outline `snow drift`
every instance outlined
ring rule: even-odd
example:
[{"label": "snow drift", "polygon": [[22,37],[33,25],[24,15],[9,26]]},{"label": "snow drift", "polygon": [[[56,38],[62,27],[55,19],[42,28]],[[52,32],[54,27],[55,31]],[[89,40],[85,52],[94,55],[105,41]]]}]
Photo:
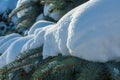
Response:
[{"label": "snow drift", "polygon": [[[120,31],[120,18],[119,13],[120,15],[120,11],[118,8],[120,7],[119,2],[120,4],[120,1],[116,0],[115,1],[111,0],[91,0],[91,1],[83,5],[78,9],[74,12],[73,17],[71,20],[71,23],[69,24],[68,31],[67,46],[69,50],[71,55],[74,56],[87,60],[97,62],[106,62],[110,60],[112,60],[119,59],[120,55],[120,45],[119,47],[120,41],[120,35],[119,37]],[[83,9],[85,10],[80,10]]]}]

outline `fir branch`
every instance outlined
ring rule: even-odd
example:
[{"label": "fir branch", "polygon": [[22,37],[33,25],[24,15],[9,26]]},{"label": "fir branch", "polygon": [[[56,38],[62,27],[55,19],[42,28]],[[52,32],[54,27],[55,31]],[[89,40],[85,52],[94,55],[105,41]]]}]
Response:
[{"label": "fir branch", "polygon": [[[41,56],[40,52],[42,51],[41,47],[38,48],[29,50],[22,53],[18,56],[16,60],[9,64],[3,67],[1,70],[3,74],[4,75],[10,72],[11,71],[19,69],[22,67],[32,65],[33,62],[35,62],[34,58],[35,57],[38,56],[38,55]],[[26,62],[24,61],[23,63],[23,60],[29,60]],[[32,60],[31,61],[31,59],[32,59]],[[30,62],[29,63],[29,61],[30,61]],[[35,55],[36,55],[36,56],[35,56]],[[34,57],[33,57],[33,56],[34,56]]]},{"label": "fir branch", "polygon": [[14,9],[9,15],[9,20],[11,20],[12,16],[15,16],[13,15],[17,14],[18,11],[19,13],[19,11],[29,7],[31,6],[35,6],[34,5],[38,4],[38,2],[29,2],[25,3],[17,8]]},{"label": "fir branch", "polygon": [[26,59],[31,56],[38,54],[40,54],[42,51],[42,47],[37,47],[39,48],[32,49],[25,51],[24,52],[19,54],[17,57],[17,61],[20,62],[25,59]]},{"label": "fir branch", "polygon": [[[50,74],[55,75],[56,73],[56,71],[58,75],[60,71],[61,72],[68,69],[71,70],[69,68],[75,67],[76,66],[82,63],[78,61],[80,60],[79,59],[70,57],[68,59],[67,56],[65,60],[64,58],[62,62],[61,59],[57,59],[59,60],[58,62],[56,58],[55,57],[55,61],[49,62],[49,63],[44,65],[44,66],[41,67],[37,70],[36,71],[33,75],[33,78],[31,79],[36,79],[41,80],[47,76],[51,77],[49,76]],[[71,63],[70,59],[73,60]],[[55,74],[53,74],[54,72]]]},{"label": "fir branch", "polygon": [[[23,22],[29,19],[29,23],[28,21],[29,24],[31,19],[32,23],[33,22],[36,20],[32,18],[35,18],[37,16],[33,15],[31,14],[33,13],[29,14],[31,13],[26,13],[25,15],[18,19],[18,22],[17,20],[16,25],[18,25]],[[24,26],[21,27],[27,26],[25,27],[30,27],[32,25],[30,24],[30,26],[26,25],[28,26],[24,25],[27,23],[24,24],[23,23]],[[19,26],[17,26],[17,29],[22,28]]]},{"label": "fir branch", "polygon": [[31,63],[28,63],[17,66],[13,67],[9,69],[8,68],[5,72],[4,71],[2,75],[8,74],[9,72],[17,70],[26,66],[32,65],[32,61]]}]

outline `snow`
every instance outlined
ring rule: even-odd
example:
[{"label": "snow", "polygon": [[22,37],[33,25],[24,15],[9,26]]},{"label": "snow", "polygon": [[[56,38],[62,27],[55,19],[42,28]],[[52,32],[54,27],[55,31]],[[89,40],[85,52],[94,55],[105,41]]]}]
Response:
[{"label": "snow", "polygon": [[63,17],[62,16],[62,20],[61,18],[57,24],[56,23],[57,28],[55,37],[57,42],[58,47],[60,51],[60,53],[62,53],[64,55],[70,55],[69,52],[69,51],[66,45],[68,33],[68,30],[69,24],[71,21],[72,16],[71,15],[73,14],[74,10],[71,11],[66,15]]},{"label": "snow", "polygon": [[15,25],[18,19],[17,15],[16,15],[12,17],[11,21],[12,21]]},{"label": "snow", "polygon": [[0,46],[6,42],[7,41],[16,37],[19,37],[20,35],[16,33],[11,33],[13,34],[7,35],[4,37],[2,35],[2,38],[0,38]]},{"label": "snow", "polygon": [[[0,67],[4,66],[4,65],[9,63],[15,60],[18,54],[20,53],[23,46],[27,41],[33,37],[34,36],[27,36],[25,37],[20,37],[14,40],[15,41],[10,44],[12,45],[9,45],[9,46],[6,50],[0,57]],[[7,43],[7,45],[8,45],[8,44]]]},{"label": "snow", "polygon": [[[44,27],[36,30],[35,33],[36,37],[35,35],[34,40],[31,44],[30,47],[31,49],[39,47],[43,45],[44,41],[44,35],[47,29],[48,29],[48,25],[47,27]],[[49,25],[49,27],[50,27],[50,26]]]},{"label": "snow", "polygon": [[[118,59],[120,56],[120,46],[119,48],[120,40],[120,35],[119,37],[120,31],[119,32],[120,26],[120,18],[119,13],[120,15],[120,10],[118,10],[118,7],[120,7],[119,3],[120,1],[106,0],[91,0],[91,1],[81,6],[74,12],[73,17],[69,26],[68,31],[67,45],[71,55],[74,56],[87,60],[97,62],[106,62],[112,60]],[[85,7],[85,8],[81,13],[81,8]],[[111,4],[108,4],[109,3]]]},{"label": "snow", "polygon": [[[0,39],[0,53],[2,53],[2,55],[0,57],[0,67],[4,66],[6,63],[6,59],[7,53],[6,52],[9,47],[10,45],[11,47],[12,42],[16,40],[20,37],[20,35],[15,33],[13,33],[5,36],[1,36]],[[13,49],[15,49],[14,47]],[[18,47],[19,47],[19,46],[18,45]]]},{"label": "snow", "polygon": [[[43,37],[45,33],[45,30],[49,27],[45,27],[48,26],[49,24],[49,26],[55,23],[53,22],[43,20],[39,20],[41,21],[38,21],[34,24],[33,25],[28,32],[28,37],[29,35],[33,35],[35,36],[26,43],[25,44],[23,47],[21,52],[25,51],[26,50],[36,48],[42,45],[43,43]],[[44,28],[43,29],[43,27],[44,27]]]},{"label": "snow", "polygon": [[36,22],[40,20],[45,20],[45,17],[43,13],[42,13],[36,18]]},{"label": "snow", "polygon": [[20,18],[26,14],[26,13],[30,13],[28,12],[34,8],[30,7],[25,9],[24,9],[18,12],[17,14],[18,18]]},{"label": "snow", "polygon": [[[64,16],[56,23],[54,23],[46,21],[39,21],[34,24],[29,31],[27,36],[18,38],[14,42],[9,45],[9,48],[5,51],[4,52],[2,56],[0,56],[0,67],[13,61],[19,53],[29,49],[33,49],[38,47],[43,46],[43,50],[42,54],[44,59],[50,56],[55,56],[59,53],[66,56],[69,55],[73,56],[90,61],[97,62],[105,62],[113,60],[118,60],[120,57],[120,53],[119,55],[120,49],[120,30],[120,18],[119,13],[120,15],[120,10],[118,9],[120,1],[118,0],[115,1],[111,0],[91,0],[86,3],[82,5],[77,7],[69,12]],[[6,41],[6,44],[12,41],[12,39],[16,36],[17,38],[17,34],[12,35],[0,37],[0,45],[4,45]],[[11,39],[11,41],[6,40]]]},{"label": "snow", "polygon": [[[5,36],[0,37],[0,44],[1,44],[0,48],[0,52],[3,53],[1,57],[0,55],[0,67],[4,66],[4,65],[9,63],[15,60],[18,54],[26,50],[31,49],[38,48],[36,47],[42,46],[42,45],[44,41],[44,36],[45,32],[48,28],[49,27],[52,27],[53,26],[53,22],[47,21],[42,21],[44,20],[40,21],[39,21],[34,24],[39,24],[39,25],[31,27],[32,29],[29,31],[33,30],[32,31],[31,34],[27,36],[23,37],[20,37],[20,35],[15,33]],[[35,28],[36,30],[34,34],[32,34],[33,31],[34,33]],[[46,28],[45,25],[47,26],[47,27]],[[48,26],[46,25],[50,25]],[[41,28],[42,27],[44,28]]]},{"label": "snow", "polygon": [[0,46],[0,53],[4,53],[5,52],[8,47],[9,49],[9,47],[12,43],[14,41],[18,39],[20,37],[16,37],[14,38],[13,38],[7,41],[3,44]]},{"label": "snow", "polygon": [[63,15],[60,11],[60,10],[55,9],[55,5],[51,3],[46,3],[44,6],[44,10],[43,11],[44,15],[49,17],[55,20],[56,21],[58,21]]},{"label": "snow", "polygon": [[[42,46],[44,42],[44,36],[47,30],[49,30],[50,27],[53,27],[54,24],[48,24],[50,25],[40,28],[36,29],[34,34],[33,35],[34,37],[30,39],[32,40],[30,40],[25,44],[24,45],[22,49],[22,51],[29,50],[27,49],[32,49]],[[44,24],[40,24],[39,26],[43,25]],[[40,21],[40,23],[41,23],[41,22]],[[36,24],[36,23],[35,22],[35,24]],[[38,22],[38,24],[39,24],[39,23]]]},{"label": "snow", "polygon": [[[115,60],[119,58],[120,56],[119,51],[120,53],[120,49],[119,45],[120,41],[120,38],[119,34],[120,34],[119,28],[120,30],[119,24],[120,26],[120,18],[119,13],[120,15],[120,10],[118,10],[119,4],[120,1],[106,0],[92,0],[74,9],[65,15],[56,25],[57,29],[46,35],[46,37],[52,38],[54,35],[48,35],[51,34],[55,31],[55,35],[57,45],[60,51],[63,55],[69,55],[79,57],[79,58],[95,62],[106,62],[111,60]],[[44,45],[47,44],[49,45],[52,41],[52,39],[48,39],[49,42],[44,42]],[[48,50],[47,53],[49,56],[50,52],[51,51],[47,48],[43,48],[43,56],[44,54],[44,49]],[[51,47],[53,46],[51,43]],[[112,4],[107,4],[110,3]],[[44,58],[44,56],[42,57]]]},{"label": "snow", "polygon": [[47,16],[50,14],[49,10],[50,12],[53,8],[53,4],[46,4],[45,3],[44,8],[43,12],[44,10],[44,15]]},{"label": "snow", "polygon": [[23,46],[21,52],[25,51],[26,50],[30,49],[30,46],[34,40],[34,38],[32,38],[28,40]]},{"label": "snow", "polygon": [[54,25],[51,25],[51,27],[49,26],[46,30],[46,34],[45,32],[44,39],[43,49],[42,56],[43,54],[43,59],[44,59],[50,56],[57,56],[60,52],[59,48],[58,48],[55,36],[56,31],[57,27],[56,29],[56,24],[52,24]]},{"label": "snow", "polygon": [[34,25],[33,23],[33,25],[28,32],[28,35],[30,35],[34,34],[35,30],[39,28],[44,27],[48,25],[53,24],[53,22],[42,20],[37,21]]},{"label": "snow", "polygon": [[[27,37],[23,37],[13,42],[7,50],[6,53],[7,51],[6,62],[7,63],[9,63],[15,60],[17,56],[21,51],[22,48],[25,43],[33,37],[34,36],[25,36]],[[14,54],[13,55],[13,53],[14,53]]]}]

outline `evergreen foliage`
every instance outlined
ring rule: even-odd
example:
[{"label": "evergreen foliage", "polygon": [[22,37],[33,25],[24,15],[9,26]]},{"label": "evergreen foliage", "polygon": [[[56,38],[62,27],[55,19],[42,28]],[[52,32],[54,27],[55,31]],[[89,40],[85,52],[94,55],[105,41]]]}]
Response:
[{"label": "evergreen foliage", "polygon": [[[0,69],[0,80],[120,80],[120,62],[116,62],[112,61],[105,63],[101,63],[91,62],[74,57],[70,56],[65,56],[59,55],[54,57],[50,57],[46,59],[43,60],[42,57],[42,47],[38,47],[38,48],[25,51],[17,56],[16,60]],[[71,9],[89,0],[44,0],[45,3],[54,3],[56,8],[61,10],[68,9],[66,12]],[[14,10],[12,12],[9,16],[10,18],[18,12],[24,9],[36,4],[36,3],[29,3],[30,4],[25,4]],[[18,20],[17,25],[27,19],[30,18],[30,15],[35,12],[31,12],[33,13],[27,14],[25,15]],[[30,20],[29,21],[30,25],[26,25],[29,26],[34,23],[35,18]],[[4,21],[3,14],[0,14],[0,21]],[[71,4],[73,3],[77,5],[75,5]],[[68,7],[73,7],[71,8],[66,8]],[[32,17],[36,17],[36,14],[35,16]],[[24,27],[26,26],[21,26]],[[37,5],[38,3],[37,1]],[[33,19],[33,23],[32,21]],[[70,5],[67,5],[68,4]]]},{"label": "evergreen foliage", "polygon": [[44,60],[42,60],[42,56],[40,55],[41,53],[41,49],[39,48],[33,50],[29,50],[19,55],[19,59],[18,57],[17,60],[7,65],[0,70],[1,71],[0,75],[0,79],[3,80],[21,80],[119,80],[120,78],[120,63],[118,62],[113,62],[101,63],[91,62],[79,59],[75,57],[67,56],[57,55],[59,56],[54,57],[50,57]]},{"label": "evergreen foliage", "polygon": [[[39,0],[31,1],[25,0],[27,1],[25,1],[21,3],[18,4],[21,6],[19,6],[12,11],[9,16],[9,20],[11,20],[12,16],[16,15],[18,12],[20,15],[21,12],[26,14],[20,16],[19,18],[18,16],[18,21],[16,22],[17,28],[16,26],[16,31],[21,34],[25,34],[23,32],[23,30],[28,29],[31,27],[36,20],[37,16],[42,12],[43,6],[41,5]],[[26,11],[27,12],[24,11],[25,9]]]}]

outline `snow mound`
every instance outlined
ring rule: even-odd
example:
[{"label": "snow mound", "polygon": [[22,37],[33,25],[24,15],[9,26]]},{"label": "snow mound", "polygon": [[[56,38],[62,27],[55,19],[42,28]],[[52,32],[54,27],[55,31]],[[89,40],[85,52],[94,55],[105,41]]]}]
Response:
[{"label": "snow mound", "polygon": [[35,30],[39,28],[44,27],[48,25],[53,24],[53,22],[42,20],[37,21],[34,25],[33,23],[33,25],[30,29],[28,33],[28,35],[30,35],[34,34]]},{"label": "snow mound", "polygon": [[[56,28],[57,30],[56,24],[52,24],[54,25],[51,25],[47,28],[45,33],[44,36],[43,50],[42,55],[43,55],[43,59],[44,59],[50,56],[56,56],[60,53],[59,49],[57,45],[56,36],[55,38]],[[51,26],[51,27],[50,28],[50,26]]]},{"label": "snow mound", "polygon": [[4,53],[6,50],[6,49],[10,48],[9,47],[12,43],[13,42],[19,38],[20,37],[16,37],[14,38],[13,38],[7,41],[3,44],[0,46],[0,53]]},{"label": "snow mound", "polygon": [[74,56],[87,60],[97,62],[106,62],[112,60],[119,59],[120,55],[120,45],[119,47],[120,41],[120,35],[119,37],[120,31],[120,18],[119,13],[120,15],[120,10],[118,10],[118,7],[120,7],[119,2],[120,4],[120,1],[106,0],[92,0],[85,4],[84,4],[77,9],[76,10],[73,15],[73,18],[71,19],[71,23],[69,24],[68,31],[67,46],[71,55]]},{"label": "snow mound", "polygon": [[16,37],[19,37],[20,35],[16,33],[12,33],[12,34],[5,36],[0,37],[0,46],[6,42],[7,41]]},{"label": "snow mound", "polygon": [[[17,56],[21,51],[24,44],[34,36],[27,36],[25,37],[19,38],[19,39],[13,42],[7,50],[6,53],[7,51],[6,62],[7,63],[9,63],[15,60]],[[13,53],[14,53],[14,54],[13,55]]]},{"label": "snow mound", "polygon": [[[59,53],[66,56],[67,55],[75,56],[80,58],[83,59],[95,62],[106,62],[112,60],[118,60],[120,57],[120,45],[119,47],[120,41],[120,18],[119,13],[120,15],[120,10],[118,9],[120,1],[118,0],[115,1],[111,0],[91,0],[86,3],[80,6],[76,7],[76,8],[69,12],[63,17],[55,24],[47,22],[44,22],[40,21],[33,26],[32,27],[29,32],[29,35],[25,37],[22,37],[14,41],[10,46],[3,54],[0,58],[0,67],[14,60],[19,53],[24,51],[28,49],[32,49],[38,47],[43,46],[43,50],[42,54],[44,59],[50,56],[55,56]],[[14,38],[15,35],[16,34],[7,36],[2,36],[0,39],[0,45],[7,41],[7,39],[11,39],[12,38],[8,36],[13,36]]]},{"label": "snow mound", "polygon": [[[14,33],[9,35],[0,37],[0,46],[1,44],[0,49],[0,53],[4,53],[0,56],[0,67],[1,67],[15,60],[18,54],[26,50],[31,49],[38,48],[36,47],[42,46],[42,45],[44,41],[44,35],[46,31],[48,28],[53,26],[53,22],[45,21],[40,21],[35,23],[37,26],[30,27],[33,29],[30,29],[30,35],[23,37],[22,37],[18,34]],[[46,25],[50,25],[46,27],[45,27]],[[35,30],[35,34],[34,32]],[[41,28],[42,27],[44,28]]]},{"label": "snow mound", "polygon": [[[51,33],[48,29],[49,32],[50,33],[45,36],[47,37],[51,37],[54,35],[48,35],[50,34],[52,34],[55,29],[55,33],[54,34],[57,45],[59,49],[58,52],[62,53],[64,55],[70,55],[78,57],[82,59],[83,59],[95,62],[106,62],[111,60],[115,60],[119,59],[120,55],[119,53],[120,51],[119,42],[120,44],[120,35],[119,37],[120,31],[119,32],[120,26],[120,18],[119,13],[120,15],[120,10],[118,10],[118,7],[120,7],[119,3],[120,1],[106,0],[91,0],[86,3],[80,6],[79,6],[68,13],[56,24],[56,26],[52,32]],[[44,46],[46,43],[49,44],[52,42],[49,38],[48,43],[44,41]],[[48,55],[51,54],[49,49],[47,52]],[[46,48],[43,48],[43,56],[44,54],[44,49]],[[53,46],[52,43],[51,45]],[[57,30],[56,28],[57,26]],[[108,4],[109,3],[111,4]],[[43,57],[44,59],[44,56]]]},{"label": "snow mound", "polygon": [[[10,40],[6,42],[5,42],[5,44],[3,44],[4,47],[2,48],[5,49],[6,48],[6,50],[4,51],[4,53],[0,56],[0,67],[1,67],[15,60],[17,56],[20,53],[23,46],[29,39],[31,39],[33,36],[26,36],[26,37],[16,37],[16,38],[13,38]],[[12,42],[11,44],[8,43]],[[9,46],[7,47],[7,45]],[[13,42],[12,41],[13,41]]]},{"label": "snow mound", "polygon": [[[50,27],[53,27],[53,25],[55,25],[55,24],[50,24],[48,26],[45,26],[45,27],[39,28],[35,30],[35,31],[33,35],[35,37],[31,38],[27,43],[25,43],[23,47],[21,52],[25,51],[25,50],[33,49],[42,46],[44,44],[44,36],[47,30],[49,30],[50,29]],[[42,26],[43,24],[40,24],[38,22],[39,26]],[[41,20],[40,23],[41,23]],[[47,22],[47,21],[46,22]],[[44,23],[45,24],[45,23]],[[48,23],[47,23],[48,24]],[[34,29],[34,28],[33,28]],[[29,35],[28,36],[29,36]]]}]

